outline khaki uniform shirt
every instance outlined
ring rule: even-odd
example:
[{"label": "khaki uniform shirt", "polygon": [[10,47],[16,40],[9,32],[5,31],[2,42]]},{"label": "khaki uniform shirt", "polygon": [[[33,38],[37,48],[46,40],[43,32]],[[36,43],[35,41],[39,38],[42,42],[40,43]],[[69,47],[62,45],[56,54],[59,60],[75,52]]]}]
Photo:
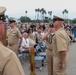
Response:
[{"label": "khaki uniform shirt", "polygon": [[0,43],[0,75],[25,75],[19,60],[14,52],[4,46]]},{"label": "khaki uniform shirt", "polygon": [[66,31],[62,28],[58,29],[55,33],[55,37],[54,35],[52,42],[53,41],[54,54],[56,56],[58,56],[59,51],[68,51],[68,47],[70,42],[69,41],[68,35],[67,35]]},{"label": "khaki uniform shirt", "polygon": [[18,28],[13,28],[15,29],[8,29],[7,31],[8,43],[8,44],[12,44],[10,45],[15,44],[17,43],[18,45],[18,38],[21,37],[22,37],[22,36]]},{"label": "khaki uniform shirt", "polygon": [[52,46],[52,38],[54,34],[49,34],[46,39],[46,43],[47,47],[48,50],[53,49]]}]

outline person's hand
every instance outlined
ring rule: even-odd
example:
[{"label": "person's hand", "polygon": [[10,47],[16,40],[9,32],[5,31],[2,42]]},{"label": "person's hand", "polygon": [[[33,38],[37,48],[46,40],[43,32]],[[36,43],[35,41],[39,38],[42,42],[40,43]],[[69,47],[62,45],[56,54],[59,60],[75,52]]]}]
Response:
[{"label": "person's hand", "polygon": [[18,49],[18,53],[20,51],[20,47],[18,47],[17,51]]},{"label": "person's hand", "polygon": [[64,63],[60,62],[59,63],[59,68],[61,71],[64,67]]},{"label": "person's hand", "polygon": [[52,28],[49,28],[48,32],[49,34],[52,30]]}]

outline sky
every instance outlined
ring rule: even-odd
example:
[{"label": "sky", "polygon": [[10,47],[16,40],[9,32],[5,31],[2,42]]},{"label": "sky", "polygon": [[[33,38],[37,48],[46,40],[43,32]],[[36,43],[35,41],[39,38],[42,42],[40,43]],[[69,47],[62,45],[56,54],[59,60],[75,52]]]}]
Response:
[{"label": "sky", "polygon": [[[76,1],[74,0],[0,0],[0,6],[2,6],[6,7],[7,10],[6,10],[5,14],[9,16],[10,17],[20,18],[20,16],[25,16],[26,15],[25,12],[27,9],[28,13],[27,11],[27,16],[31,18],[31,19],[35,19],[35,9],[40,8],[40,9],[43,8],[47,11],[45,12],[52,11],[52,18],[54,14],[55,15],[58,16],[63,17],[62,11],[65,9],[69,10],[68,11],[68,17],[69,19],[73,19],[76,18]],[[48,17],[48,14],[47,15]]]}]

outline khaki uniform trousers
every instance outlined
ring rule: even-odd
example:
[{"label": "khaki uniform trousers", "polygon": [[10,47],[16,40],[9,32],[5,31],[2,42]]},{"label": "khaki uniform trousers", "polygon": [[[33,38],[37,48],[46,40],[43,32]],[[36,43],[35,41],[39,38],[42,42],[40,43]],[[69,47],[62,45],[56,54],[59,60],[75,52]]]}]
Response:
[{"label": "khaki uniform trousers", "polygon": [[53,57],[53,75],[67,75],[66,71],[67,67],[67,63],[68,59],[67,61],[68,58],[66,57],[64,64],[64,68],[60,70],[59,67],[59,58],[57,57]]},{"label": "khaki uniform trousers", "polygon": [[48,75],[53,75],[53,56],[52,49],[47,49],[46,51],[46,55],[47,63]]},{"label": "khaki uniform trousers", "polygon": [[18,44],[17,43],[10,46],[9,43],[7,47],[16,53],[17,56],[18,54]]}]

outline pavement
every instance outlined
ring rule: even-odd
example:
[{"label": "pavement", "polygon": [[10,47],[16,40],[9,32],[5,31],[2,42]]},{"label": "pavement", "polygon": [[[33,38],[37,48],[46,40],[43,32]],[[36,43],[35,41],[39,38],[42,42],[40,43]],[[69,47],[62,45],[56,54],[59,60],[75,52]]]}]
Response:
[{"label": "pavement", "polygon": [[72,43],[70,47],[69,54],[68,53],[69,57],[69,60],[67,70],[67,74],[70,75],[76,75],[76,43]]},{"label": "pavement", "polygon": [[[67,70],[67,75],[76,75],[76,43],[72,43],[71,45],[68,53],[69,57],[68,65]],[[22,59],[21,62],[23,69],[25,73],[25,75],[30,75],[31,71],[30,73],[30,68],[29,57],[27,55],[26,57],[23,61]],[[35,68],[35,71],[36,75],[47,75],[47,63],[44,67],[43,65],[41,72],[40,70]]]}]

